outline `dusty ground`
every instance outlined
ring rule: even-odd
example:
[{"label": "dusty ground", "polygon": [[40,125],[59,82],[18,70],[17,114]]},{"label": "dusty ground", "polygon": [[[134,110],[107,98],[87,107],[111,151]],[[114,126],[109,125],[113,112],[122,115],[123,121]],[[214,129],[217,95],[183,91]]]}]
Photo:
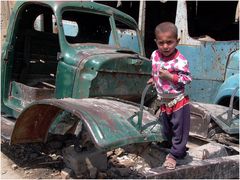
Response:
[{"label": "dusty ground", "polygon": [[15,163],[11,160],[5,155],[1,152],[1,179],[20,179],[24,178],[24,171],[22,171],[18,169],[14,170],[12,167]]},{"label": "dusty ground", "polygon": [[1,179],[47,179],[61,179],[61,167],[63,166],[63,162],[58,160],[54,160],[50,157],[47,156],[43,154],[43,155],[39,154],[37,149],[33,149],[40,146],[32,145],[27,145],[9,146],[8,142],[6,142],[2,141],[1,146]]},{"label": "dusty ground", "polygon": [[25,167],[16,165],[15,162],[10,159],[4,154],[1,151],[1,179],[44,179],[48,178],[55,179],[61,179],[60,172],[56,170],[49,168],[40,168],[31,169],[31,167]]}]

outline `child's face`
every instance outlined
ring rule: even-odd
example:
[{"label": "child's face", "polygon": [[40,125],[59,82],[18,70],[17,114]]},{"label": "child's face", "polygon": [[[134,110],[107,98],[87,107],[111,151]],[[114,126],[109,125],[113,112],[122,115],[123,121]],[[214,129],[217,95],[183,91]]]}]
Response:
[{"label": "child's face", "polygon": [[158,32],[160,33],[156,34],[156,38],[155,41],[161,54],[166,57],[167,57],[171,56],[174,52],[177,45],[178,45],[179,39],[178,40],[173,32]]}]

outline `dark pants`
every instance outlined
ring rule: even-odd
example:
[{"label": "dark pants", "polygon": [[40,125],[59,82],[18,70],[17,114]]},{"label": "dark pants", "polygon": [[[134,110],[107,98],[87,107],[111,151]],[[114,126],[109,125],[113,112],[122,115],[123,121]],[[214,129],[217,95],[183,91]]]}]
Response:
[{"label": "dark pants", "polygon": [[176,111],[171,114],[167,114],[166,112],[162,112],[160,116],[163,128],[163,134],[170,144],[172,144],[170,151],[170,154],[174,156],[176,158],[184,158],[186,155],[186,145],[188,140],[190,125],[190,108],[189,104],[185,104],[185,105]]}]

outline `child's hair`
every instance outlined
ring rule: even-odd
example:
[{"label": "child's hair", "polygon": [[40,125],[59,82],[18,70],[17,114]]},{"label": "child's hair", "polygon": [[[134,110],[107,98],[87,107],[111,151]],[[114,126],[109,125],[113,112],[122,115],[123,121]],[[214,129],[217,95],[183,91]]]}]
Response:
[{"label": "child's hair", "polygon": [[173,33],[175,36],[177,40],[178,36],[178,30],[176,26],[171,22],[164,22],[159,24],[158,24],[155,29],[155,37],[158,33],[163,32],[169,32],[169,31]]}]

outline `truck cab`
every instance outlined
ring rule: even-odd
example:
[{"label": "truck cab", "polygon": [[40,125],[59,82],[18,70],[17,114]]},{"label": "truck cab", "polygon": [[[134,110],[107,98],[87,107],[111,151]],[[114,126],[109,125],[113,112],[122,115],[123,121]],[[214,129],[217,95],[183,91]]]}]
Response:
[{"label": "truck cab", "polygon": [[9,29],[2,52],[2,94],[1,98],[2,110],[16,118],[23,109],[30,103],[37,100],[53,98],[82,98],[106,96],[116,97],[135,102],[139,102],[142,91],[151,72],[151,63],[144,57],[144,50],[142,42],[140,38],[136,23],[131,17],[119,11],[106,6],[95,3],[87,2],[80,3],[76,2],[69,3],[63,2],[17,2],[10,20]]}]

